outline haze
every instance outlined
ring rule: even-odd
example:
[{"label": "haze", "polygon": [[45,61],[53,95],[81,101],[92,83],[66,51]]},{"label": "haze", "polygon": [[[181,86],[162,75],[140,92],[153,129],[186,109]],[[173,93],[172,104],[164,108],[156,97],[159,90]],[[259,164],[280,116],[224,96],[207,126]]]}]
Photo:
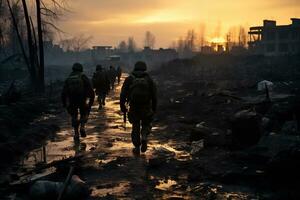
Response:
[{"label": "haze", "polygon": [[207,41],[217,37],[223,37],[229,28],[233,26],[243,26],[247,27],[262,24],[262,19],[272,19],[277,20],[278,24],[290,24],[290,17],[300,17],[300,0],[270,0],[266,1],[258,0],[247,1],[225,0],[72,0],[69,4],[72,12],[68,14],[60,25],[63,30],[70,36],[81,34],[94,36],[91,45],[109,45],[116,46],[122,40],[126,40],[129,36],[133,36],[141,48],[143,43],[144,33],[148,30],[155,34],[156,38],[156,47],[167,47],[181,36],[184,36],[188,29],[195,29],[196,33],[205,25]]}]

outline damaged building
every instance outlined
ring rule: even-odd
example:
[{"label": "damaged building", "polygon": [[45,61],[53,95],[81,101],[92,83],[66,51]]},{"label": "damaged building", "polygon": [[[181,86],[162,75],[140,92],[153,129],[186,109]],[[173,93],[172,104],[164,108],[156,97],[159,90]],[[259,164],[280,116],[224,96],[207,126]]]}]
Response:
[{"label": "damaged building", "polygon": [[292,55],[300,54],[300,18],[291,18],[292,23],[289,25],[276,25],[276,21],[270,20],[264,20],[263,26],[250,27],[249,36],[249,41],[248,43],[249,47],[249,51],[253,54],[260,54],[268,56]]}]

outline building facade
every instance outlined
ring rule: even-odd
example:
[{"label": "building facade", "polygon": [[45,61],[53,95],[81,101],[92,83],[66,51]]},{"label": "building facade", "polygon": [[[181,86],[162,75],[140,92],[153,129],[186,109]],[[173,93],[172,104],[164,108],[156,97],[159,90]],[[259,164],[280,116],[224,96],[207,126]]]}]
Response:
[{"label": "building facade", "polygon": [[300,54],[300,19],[295,18],[291,18],[292,23],[289,25],[276,25],[276,21],[270,20],[264,20],[263,26],[250,27],[249,36],[249,40],[248,44],[250,53],[255,54],[259,54],[267,56],[293,55]]}]

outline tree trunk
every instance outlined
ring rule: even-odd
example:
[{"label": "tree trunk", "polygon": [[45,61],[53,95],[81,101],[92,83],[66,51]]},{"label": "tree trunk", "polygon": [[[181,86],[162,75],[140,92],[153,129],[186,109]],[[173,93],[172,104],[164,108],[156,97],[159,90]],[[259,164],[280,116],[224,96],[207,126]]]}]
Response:
[{"label": "tree trunk", "polygon": [[[22,40],[21,36],[20,35],[16,20],[11,7],[9,0],[7,0],[7,4],[9,8],[10,13],[12,18],[13,24],[14,27],[18,38],[19,43],[21,48],[22,54],[24,58],[24,60],[27,66],[29,73],[31,73],[31,67],[28,59],[26,53]],[[33,81],[32,79],[31,81]]]},{"label": "tree trunk", "polygon": [[44,75],[44,52],[43,37],[42,26],[41,17],[41,13],[40,0],[36,0],[37,18],[38,37],[39,47],[39,62],[40,60],[38,73],[39,75],[40,87],[40,91],[43,92],[44,92],[45,88]]},{"label": "tree trunk", "polygon": [[22,2],[24,13],[25,20],[26,24],[27,32],[27,37],[29,53],[29,61],[31,66],[30,68],[30,72],[31,80],[34,80],[34,82],[32,83],[34,86],[36,88],[38,84],[36,80],[37,80],[37,76],[36,73],[37,69],[35,59],[35,54],[33,45],[32,32],[30,24],[30,21],[28,13],[27,5],[25,0],[22,0]]}]

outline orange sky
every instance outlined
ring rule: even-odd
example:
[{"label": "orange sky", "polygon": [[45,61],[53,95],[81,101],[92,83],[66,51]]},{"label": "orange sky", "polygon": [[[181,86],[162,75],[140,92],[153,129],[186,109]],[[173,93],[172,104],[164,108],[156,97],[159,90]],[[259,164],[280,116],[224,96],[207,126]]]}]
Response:
[{"label": "orange sky", "polygon": [[247,27],[253,25],[261,25],[263,19],[273,19],[278,21],[278,24],[288,24],[291,17],[300,17],[300,0],[253,0],[249,1],[241,0],[73,0],[69,2],[70,8],[73,12],[68,14],[59,26],[67,33],[66,37],[82,34],[94,36],[91,45],[109,45],[116,46],[120,40],[125,40],[129,36],[133,36],[140,47],[142,47],[144,34],[147,29],[156,35],[156,47],[168,47],[175,40],[184,35],[188,29],[194,29],[199,32],[201,25],[205,24],[206,35],[208,40],[218,36],[223,37],[230,27],[242,25]]}]

